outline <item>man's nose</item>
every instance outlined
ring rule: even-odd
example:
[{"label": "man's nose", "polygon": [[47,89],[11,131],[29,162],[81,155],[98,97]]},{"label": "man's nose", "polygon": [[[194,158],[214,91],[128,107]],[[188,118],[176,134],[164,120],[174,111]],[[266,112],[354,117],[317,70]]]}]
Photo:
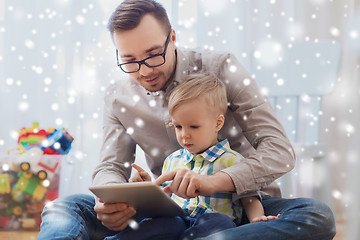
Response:
[{"label": "man's nose", "polygon": [[151,72],[152,74],[153,68],[149,67],[144,64],[142,64],[140,68],[139,73],[143,76],[148,76]]}]

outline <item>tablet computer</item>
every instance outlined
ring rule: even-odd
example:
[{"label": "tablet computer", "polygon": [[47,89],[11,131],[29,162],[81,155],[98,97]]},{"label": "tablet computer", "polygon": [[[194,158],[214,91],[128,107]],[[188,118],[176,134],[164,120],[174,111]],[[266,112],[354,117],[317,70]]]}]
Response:
[{"label": "tablet computer", "polygon": [[105,203],[115,203],[124,202],[131,206],[135,208],[137,212],[136,216],[147,217],[162,217],[181,216],[185,216],[186,212],[174,201],[157,185],[151,182],[137,182],[133,183],[125,183],[113,185],[97,186],[91,187],[88,189],[92,192]]}]

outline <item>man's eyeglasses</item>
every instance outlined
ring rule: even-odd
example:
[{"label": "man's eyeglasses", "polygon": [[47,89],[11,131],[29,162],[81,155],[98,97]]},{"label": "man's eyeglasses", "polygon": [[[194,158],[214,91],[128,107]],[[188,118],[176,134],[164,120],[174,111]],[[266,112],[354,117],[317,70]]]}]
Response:
[{"label": "man's eyeglasses", "polygon": [[170,31],[167,37],[165,44],[164,52],[162,53],[151,56],[140,61],[135,61],[123,63],[119,64],[118,50],[116,49],[117,66],[119,66],[122,71],[126,73],[133,73],[139,71],[142,64],[144,64],[148,67],[152,68],[160,66],[164,64],[165,62],[165,57],[170,38],[171,31]]}]

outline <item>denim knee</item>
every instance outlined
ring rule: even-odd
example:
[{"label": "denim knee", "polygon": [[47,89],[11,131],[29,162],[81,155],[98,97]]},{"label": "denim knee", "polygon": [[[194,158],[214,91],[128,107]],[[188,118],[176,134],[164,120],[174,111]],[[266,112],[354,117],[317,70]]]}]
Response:
[{"label": "denim knee", "polygon": [[93,210],[94,199],[91,195],[77,194],[62,198],[60,198],[48,203],[44,208],[42,214],[42,218],[41,229],[38,236],[38,239],[77,239],[81,236],[82,239],[89,239],[86,230],[86,225],[84,221],[89,214],[91,215],[90,211],[86,211],[85,209]]},{"label": "denim knee", "polygon": [[73,203],[81,205],[95,204],[95,200],[93,196],[85,194],[71,194],[73,195],[69,195],[62,198],[57,198],[59,199],[54,200],[54,202],[66,202],[70,204],[74,204]]},{"label": "denim knee", "polygon": [[328,232],[328,238],[326,239],[333,239],[336,233],[336,225],[334,215],[332,211],[328,205],[321,201],[316,199],[308,199],[309,202],[307,207],[310,208],[309,211],[316,214],[318,218],[321,223],[322,227],[325,232]]},{"label": "denim knee", "polygon": [[60,198],[56,199],[51,202],[47,203],[44,208],[42,213],[43,215],[47,213],[48,211],[52,211],[55,209],[59,210],[64,209],[76,209],[81,208],[81,206],[85,207],[92,208],[91,206],[93,206],[95,202],[93,197],[89,195],[81,194],[73,194],[75,195],[70,195],[63,198]]}]

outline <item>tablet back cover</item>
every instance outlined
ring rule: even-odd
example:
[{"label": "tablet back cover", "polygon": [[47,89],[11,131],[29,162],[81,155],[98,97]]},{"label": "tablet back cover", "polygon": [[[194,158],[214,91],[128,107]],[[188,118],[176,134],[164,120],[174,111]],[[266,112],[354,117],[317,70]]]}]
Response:
[{"label": "tablet back cover", "polygon": [[125,202],[136,209],[137,213],[136,215],[143,217],[161,217],[182,216],[186,215],[185,211],[178,205],[158,186],[153,183],[149,182],[139,182],[135,183],[126,183],[114,185],[110,185],[94,187],[89,188],[96,196],[106,203],[110,203]]}]

